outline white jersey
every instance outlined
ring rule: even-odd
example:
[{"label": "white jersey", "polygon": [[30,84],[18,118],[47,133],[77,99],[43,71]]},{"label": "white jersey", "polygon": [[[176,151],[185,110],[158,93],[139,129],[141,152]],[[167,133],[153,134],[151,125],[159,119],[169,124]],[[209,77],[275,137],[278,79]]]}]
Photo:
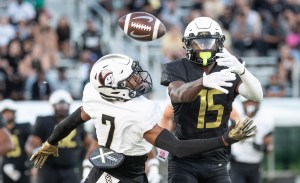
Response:
[{"label": "white jersey", "polygon": [[135,156],[147,154],[151,150],[153,146],[143,138],[143,134],[147,131],[151,129],[161,120],[162,114],[158,104],[155,103],[142,96],[132,99],[126,102],[110,102],[103,99],[89,82],[85,87],[83,93],[83,110],[93,119],[97,134],[98,144],[104,146],[120,153],[131,156]]},{"label": "white jersey", "polygon": [[[263,152],[257,150],[253,147],[253,143],[255,143],[262,146],[264,137],[270,133],[274,130],[274,120],[271,116],[264,114],[262,114],[259,110],[258,112],[254,117],[250,118],[253,119],[253,123],[257,126],[256,134],[255,136],[244,141],[239,142],[232,145],[231,149],[231,153],[234,157],[235,160],[242,163],[259,163],[262,161],[263,157]],[[241,119],[245,119],[246,117],[244,114]]]}]

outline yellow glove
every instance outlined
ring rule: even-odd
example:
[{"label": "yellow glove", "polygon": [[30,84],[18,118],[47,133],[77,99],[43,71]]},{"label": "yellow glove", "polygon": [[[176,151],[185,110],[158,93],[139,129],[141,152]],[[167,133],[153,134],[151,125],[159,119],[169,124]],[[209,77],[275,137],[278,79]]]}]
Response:
[{"label": "yellow glove", "polygon": [[243,122],[239,121],[225,132],[224,136],[223,136],[226,143],[232,144],[239,141],[244,140],[251,137],[255,135],[255,133],[252,133],[256,130],[256,126],[254,125],[253,124],[253,120],[246,118]]},{"label": "yellow glove", "polygon": [[31,156],[30,161],[34,162],[34,167],[39,168],[41,168],[44,164],[49,155],[54,155],[52,156],[58,157],[58,145],[52,145],[50,144],[46,141],[38,150],[37,152],[36,152]]}]

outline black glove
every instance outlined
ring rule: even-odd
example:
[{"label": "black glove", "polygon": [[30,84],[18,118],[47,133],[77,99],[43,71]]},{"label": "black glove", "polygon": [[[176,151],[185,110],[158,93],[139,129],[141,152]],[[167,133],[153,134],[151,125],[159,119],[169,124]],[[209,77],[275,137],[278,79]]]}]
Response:
[{"label": "black glove", "polygon": [[233,125],[224,133],[223,137],[225,145],[232,144],[242,140],[244,140],[251,137],[255,135],[254,131],[256,130],[256,126],[254,125],[253,124],[253,120],[247,118],[243,121],[237,121],[235,125]]}]

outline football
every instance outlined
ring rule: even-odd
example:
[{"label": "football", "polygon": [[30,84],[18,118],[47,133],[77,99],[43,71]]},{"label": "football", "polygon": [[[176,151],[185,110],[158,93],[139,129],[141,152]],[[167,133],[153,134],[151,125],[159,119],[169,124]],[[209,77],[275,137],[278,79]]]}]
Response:
[{"label": "football", "polygon": [[144,12],[133,12],[128,14],[127,14],[118,19],[118,23],[121,28],[125,34],[136,40],[141,41],[151,41],[157,39],[161,37],[165,34],[166,30],[165,26],[164,25],[159,19],[152,15],[148,13]]}]

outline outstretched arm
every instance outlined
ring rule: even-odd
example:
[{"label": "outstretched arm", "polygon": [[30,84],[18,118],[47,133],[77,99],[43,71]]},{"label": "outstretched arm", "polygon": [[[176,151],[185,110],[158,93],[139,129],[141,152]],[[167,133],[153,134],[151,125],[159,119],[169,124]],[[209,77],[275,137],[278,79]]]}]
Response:
[{"label": "outstretched arm", "polygon": [[247,119],[242,122],[238,122],[233,128],[229,128],[224,134],[224,135],[219,137],[207,139],[178,140],[174,135],[167,130],[160,127],[156,125],[154,128],[148,131],[144,134],[144,138],[155,146],[165,150],[180,158],[190,156],[196,154],[200,154],[208,152],[212,150],[220,148],[232,144],[241,140],[244,140],[252,136],[253,136],[253,132],[256,128],[256,126],[252,126],[253,122],[254,121]]},{"label": "outstretched arm", "polygon": [[64,138],[73,130],[82,124],[90,119],[89,115],[84,111],[82,107],[79,107],[77,110],[67,117],[61,122],[57,125],[52,133],[48,139],[37,152],[32,155],[30,160],[34,162],[34,166],[37,167],[41,168],[45,162],[49,155],[58,156],[58,142]]}]

